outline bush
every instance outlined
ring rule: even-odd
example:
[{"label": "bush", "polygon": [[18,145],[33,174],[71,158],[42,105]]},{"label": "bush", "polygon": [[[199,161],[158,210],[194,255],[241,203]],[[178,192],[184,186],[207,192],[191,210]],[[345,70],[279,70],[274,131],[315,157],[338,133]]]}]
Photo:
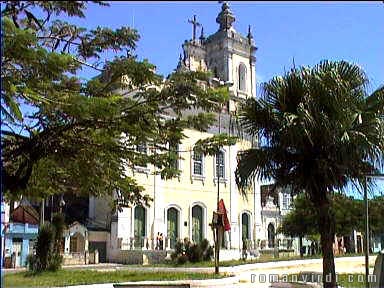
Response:
[{"label": "bush", "polygon": [[186,255],[179,255],[177,258],[177,264],[180,265],[185,264],[188,260],[188,256]]},{"label": "bush", "polygon": [[29,255],[27,259],[28,266],[29,270],[34,273],[38,273],[46,270],[55,271],[61,268],[63,258],[60,254],[60,247],[58,247],[60,241],[56,241],[62,236],[63,229],[60,228],[60,224],[56,224],[61,222],[58,215],[57,221],[55,226],[49,223],[45,224],[40,227],[35,246],[36,250],[36,255]]},{"label": "bush", "polygon": [[200,247],[202,251],[202,260],[205,261],[210,261],[212,258],[214,254],[214,252],[213,248],[209,243],[207,239],[205,239],[200,243]]},{"label": "bush", "polygon": [[178,241],[175,246],[175,251],[171,255],[171,260],[179,264],[183,264],[187,261],[194,263],[204,261],[210,261],[214,253],[213,247],[209,245],[209,241],[205,239],[199,244],[194,244],[187,238],[185,238],[184,241]]},{"label": "bush", "polygon": [[61,242],[61,241],[65,227],[65,219],[64,215],[59,213],[56,213],[53,215],[52,224],[55,230],[54,241],[55,254],[60,254]]},{"label": "bush", "polygon": [[54,253],[51,258],[48,265],[47,270],[52,271],[56,271],[60,269],[63,261],[63,256],[57,253]]},{"label": "bush", "polygon": [[202,261],[202,258],[203,254],[202,250],[199,245],[195,244],[190,247],[190,249],[189,254],[187,254],[190,262],[194,263]]}]

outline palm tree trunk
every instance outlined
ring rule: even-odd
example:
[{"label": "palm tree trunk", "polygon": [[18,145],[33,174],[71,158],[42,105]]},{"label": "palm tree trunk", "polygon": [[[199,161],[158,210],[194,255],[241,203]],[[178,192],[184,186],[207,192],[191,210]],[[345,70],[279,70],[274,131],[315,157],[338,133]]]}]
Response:
[{"label": "palm tree trunk", "polygon": [[324,198],[319,204],[319,227],[321,238],[321,246],[323,257],[323,280],[324,288],[332,288],[337,287],[333,249],[333,245],[335,233],[335,226],[334,219],[331,214],[330,204],[328,199]]},{"label": "palm tree trunk", "polygon": [[303,238],[301,235],[299,238],[299,246],[300,258],[303,258],[303,254],[302,243]]}]

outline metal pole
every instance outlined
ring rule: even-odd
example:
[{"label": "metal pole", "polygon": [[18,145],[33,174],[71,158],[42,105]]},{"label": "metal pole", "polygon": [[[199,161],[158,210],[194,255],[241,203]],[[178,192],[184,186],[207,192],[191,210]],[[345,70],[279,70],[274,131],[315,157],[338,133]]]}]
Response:
[{"label": "metal pole", "polygon": [[369,206],[368,207],[367,187],[367,177],[364,177],[364,191],[365,211],[365,246],[365,273],[366,275],[365,280],[366,288],[369,288],[368,276],[369,274],[369,218],[369,214],[368,210]]},{"label": "metal pole", "polygon": [[[220,191],[220,187],[219,182],[220,176],[219,167],[220,169],[219,160],[219,156],[220,152],[218,148],[216,155],[216,162],[217,190],[217,212],[219,212],[219,203]],[[217,224],[216,229],[216,248],[215,270],[215,274],[218,274],[219,272],[219,253],[220,247],[219,238],[219,227]],[[219,135],[221,132],[221,107],[220,107],[218,123],[219,129]]]}]

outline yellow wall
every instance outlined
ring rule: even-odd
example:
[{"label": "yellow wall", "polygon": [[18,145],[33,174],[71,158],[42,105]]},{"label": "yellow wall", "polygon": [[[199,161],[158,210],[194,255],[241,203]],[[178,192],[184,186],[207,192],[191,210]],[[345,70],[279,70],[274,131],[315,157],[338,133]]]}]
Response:
[{"label": "yellow wall", "polygon": [[[165,181],[158,178],[154,181],[154,176],[149,173],[137,173],[132,174],[141,186],[145,187],[145,193],[150,195],[155,200],[151,204],[148,214],[149,226],[153,220],[153,214],[156,213],[156,218],[160,218],[165,219],[166,208],[170,205],[175,205],[181,209],[181,227],[182,229],[181,238],[190,237],[190,216],[192,204],[196,202],[202,202],[206,208],[206,225],[211,221],[213,212],[217,206],[217,184],[214,180],[214,171],[215,157],[209,156],[204,156],[204,180],[198,180],[193,178],[191,174],[192,160],[191,160],[194,143],[200,139],[212,136],[212,134],[204,133],[193,130],[185,130],[184,133],[188,137],[184,139],[179,147],[180,153],[179,167],[181,171],[180,177]],[[231,211],[237,211],[236,219],[239,220],[242,211],[246,210],[253,213],[254,208],[253,195],[251,190],[247,201],[241,197],[234,185],[234,173],[236,162],[233,161],[237,149],[249,147],[249,143],[243,142],[236,143],[236,147],[224,147],[225,155],[225,173],[226,183],[220,183],[220,199],[223,199],[229,213],[228,218],[231,219],[230,215]],[[159,231],[166,234],[166,222],[163,227],[154,227],[152,233],[148,231],[148,236],[155,234]],[[212,240],[212,232],[209,226],[205,225],[205,238]],[[232,184],[232,197],[237,197],[237,205],[231,209],[230,192]],[[188,226],[183,226],[186,220]],[[151,173],[153,168],[148,166]],[[156,195],[153,194],[156,190]],[[230,162],[230,155],[232,159]],[[155,212],[152,211],[156,208]]]}]

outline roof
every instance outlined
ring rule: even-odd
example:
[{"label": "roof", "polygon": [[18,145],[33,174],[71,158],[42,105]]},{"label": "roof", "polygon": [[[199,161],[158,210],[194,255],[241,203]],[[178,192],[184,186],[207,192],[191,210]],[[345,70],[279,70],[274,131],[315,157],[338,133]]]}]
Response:
[{"label": "roof", "polygon": [[35,225],[39,224],[39,214],[31,205],[28,201],[22,201],[18,207],[14,209],[11,215],[12,222],[23,223],[33,224]]}]

